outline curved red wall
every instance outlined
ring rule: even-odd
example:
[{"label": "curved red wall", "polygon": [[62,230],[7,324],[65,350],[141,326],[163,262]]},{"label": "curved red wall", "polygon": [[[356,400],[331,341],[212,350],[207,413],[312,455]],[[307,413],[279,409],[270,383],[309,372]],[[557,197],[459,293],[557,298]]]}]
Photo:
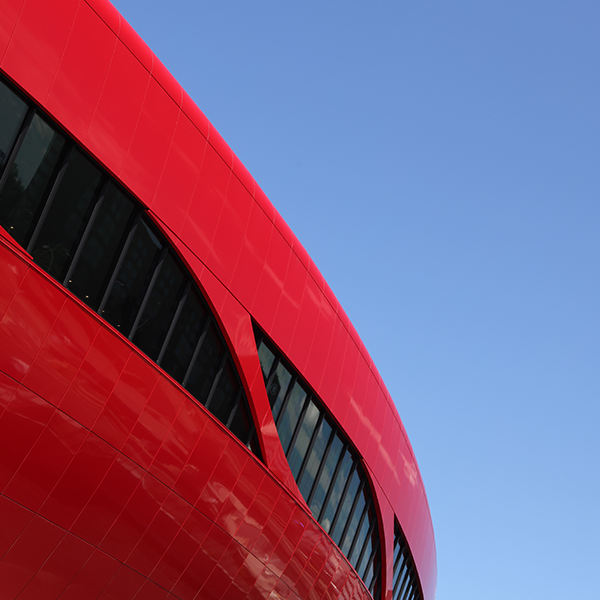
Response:
[{"label": "curved red wall", "polygon": [[[383,526],[384,590],[391,586],[394,516],[399,520],[413,554],[426,600],[435,599],[436,557],[432,524],[424,488],[415,457],[395,407],[364,345],[322,276],[292,232],[241,163],[197,107],[109,2],[102,0],[62,0],[59,5],[39,0],[5,0],[0,18],[0,69],[58,122],[145,205],[197,279],[221,323],[248,393],[267,467],[297,500],[295,511],[303,504],[281,448],[262,380],[251,324],[252,316],[311,385],[363,457],[375,489]],[[28,360],[12,360],[2,389],[36,392],[31,368],[40,358],[48,334],[63,318],[71,320],[83,306],[45,279],[43,287],[61,305],[49,316],[38,348]],[[45,278],[35,267],[3,244],[4,260],[18,272],[27,271],[11,294],[4,289],[8,309],[12,308],[19,292],[35,278]],[[108,370],[119,368],[93,344],[116,337],[110,326],[94,321],[95,334],[85,333],[93,342],[81,351],[86,358],[93,349],[106,360]],[[128,344],[114,360],[138,365],[147,373],[157,372]],[[79,373],[65,375],[69,391]],[[165,377],[175,396],[187,397]],[[87,427],[88,415],[70,417]],[[243,462],[260,471],[261,467],[244,455]],[[56,365],[48,364],[41,371],[45,379]],[[0,334],[8,335],[4,313]]]}]

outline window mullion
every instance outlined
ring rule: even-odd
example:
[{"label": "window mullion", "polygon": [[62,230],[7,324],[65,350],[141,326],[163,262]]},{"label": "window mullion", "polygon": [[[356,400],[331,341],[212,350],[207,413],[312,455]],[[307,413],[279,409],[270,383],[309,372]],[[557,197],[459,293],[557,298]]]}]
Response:
[{"label": "window mullion", "polygon": [[293,373],[288,384],[287,390],[276,422],[276,426],[278,431],[284,415],[287,409],[291,397],[292,391],[297,380],[296,376]]},{"label": "window mullion", "polygon": [[69,163],[76,149],[74,144],[70,143],[70,147],[67,142],[67,148],[62,150],[64,153],[61,166],[53,182],[49,193],[44,203],[44,206],[38,219],[30,239],[27,244],[26,251],[31,254],[49,211],[50,210],[58,189],[66,171],[68,169]]},{"label": "window mullion", "polygon": [[31,107],[28,110],[18,135],[13,145],[13,147],[7,158],[2,175],[0,178],[0,193],[1,193],[12,169],[12,166],[27,134],[30,125],[36,113],[35,108]]},{"label": "window mullion", "polygon": [[353,462],[352,466],[348,474],[346,482],[344,486],[343,492],[339,500],[335,515],[333,520],[329,531],[333,534],[338,520],[341,513],[341,509],[343,505],[350,486],[351,481],[357,466],[356,462]]},{"label": "window mullion", "polygon": [[141,221],[142,213],[140,209],[135,218],[122,249],[100,304],[97,312],[101,315],[105,307],[109,297],[126,255],[138,227]]},{"label": "window mullion", "polygon": [[163,245],[159,259],[149,283],[140,306],[128,337],[129,340],[133,340],[135,334],[137,329],[138,328],[146,306],[151,295],[165,260],[167,252],[167,245]]},{"label": "window mullion", "polygon": [[184,377],[181,383],[181,385],[185,388],[187,384],[196,360],[197,360],[199,354],[203,343],[212,320],[210,317],[207,317],[204,325],[201,332],[197,343],[194,351],[191,358],[187,369]]},{"label": "window mullion", "polygon": [[192,283],[191,279],[188,278],[188,280],[184,287],[183,293],[180,299],[176,310],[170,325],[156,362],[160,365],[162,361],[178,321],[191,289]]},{"label": "window mullion", "polygon": [[205,407],[209,410],[213,400],[215,393],[217,387],[228,359],[228,353],[224,351],[224,354],[221,360],[219,367],[215,376],[208,395],[207,396]]},{"label": "window mullion", "polygon": [[[365,481],[361,478],[360,484],[354,499],[341,535],[339,545],[340,549],[344,545],[345,539],[348,533],[349,527],[354,516],[354,512],[355,512],[358,501],[363,490]],[[349,558],[351,553],[349,551],[346,556]]]},{"label": "window mullion", "polygon": [[88,220],[68,270],[63,281],[63,285],[68,288],[69,283],[91,231],[95,221],[103,203],[109,185],[111,181],[109,177],[103,175],[104,180],[101,191]]},{"label": "window mullion", "polygon": [[[354,538],[348,551],[349,560],[352,555],[355,547],[358,540],[361,529],[365,519],[367,517],[371,502],[370,494],[365,494],[366,502],[359,520],[356,530]],[[357,559],[356,565],[359,565],[358,559],[360,556]]]},{"label": "window mullion", "polygon": [[308,408],[310,401],[310,396],[307,395],[304,400],[304,403],[301,410],[292,436],[290,440],[286,457],[289,462],[290,455],[295,445],[295,443],[300,432],[304,418]]},{"label": "window mullion", "polygon": [[[321,410],[316,424],[310,441],[299,472],[297,480],[299,484],[301,481],[307,466],[308,461],[314,447],[314,445],[318,436],[318,433],[324,419],[324,414]],[[314,487],[314,480],[313,485]]]},{"label": "window mullion", "polygon": [[[322,504],[317,520],[319,523],[322,515],[328,504],[336,482],[344,457],[348,447],[347,444],[344,444],[340,452],[336,466],[333,474],[330,481],[329,486]],[[331,526],[328,531],[332,531]]]},{"label": "window mullion", "polygon": [[241,402],[241,397],[243,393],[243,389],[240,388],[236,396],[236,399],[231,410],[227,419],[226,420],[226,427],[230,430],[233,421],[239,409]]},{"label": "window mullion", "polygon": [[317,483],[318,483],[328,458],[329,452],[336,434],[335,428],[332,428],[321,460],[319,466],[315,475],[315,479],[310,493],[307,499],[307,503],[309,508],[314,497],[315,492],[317,488]]}]

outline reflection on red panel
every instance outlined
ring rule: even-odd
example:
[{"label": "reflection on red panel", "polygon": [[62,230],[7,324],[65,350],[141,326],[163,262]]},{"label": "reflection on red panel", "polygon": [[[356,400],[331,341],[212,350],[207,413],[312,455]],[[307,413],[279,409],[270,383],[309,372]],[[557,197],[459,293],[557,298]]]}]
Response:
[{"label": "reflection on red panel", "polygon": [[[47,107],[56,118],[61,121],[70,117],[72,121],[70,131],[79,141],[84,139],[96,109],[116,44],[116,39],[106,24],[98,18],[96,14],[87,3],[81,1],[76,16],[74,25],[48,96]],[[74,87],[73,80],[80,77],[80,84]]]},{"label": "reflection on red panel", "polygon": [[[152,211],[161,215],[161,219],[169,229],[177,233],[181,230],[194,192],[197,186],[199,174],[207,144],[204,136],[198,135],[198,131],[192,122],[181,112],[178,119],[173,138],[155,194],[148,206]],[[173,197],[178,198],[177,202],[172,201]]]},{"label": "reflection on red panel", "polygon": [[150,78],[133,136],[119,177],[131,182],[130,190],[140,198],[154,198],[164,167],[174,134],[179,112],[178,107],[172,99],[165,95],[164,91],[154,79]]},{"label": "reflection on red panel", "polygon": [[232,176],[228,182],[227,196],[223,204],[212,242],[211,254],[218,263],[218,268],[215,273],[226,287],[230,287],[231,281],[243,247],[245,233],[248,227],[248,223],[254,203],[237,178]]},{"label": "reflection on red panel", "polygon": [[45,102],[58,68],[69,38],[80,0],[65,0],[62,4],[59,12],[52,3],[26,2],[10,2],[15,6],[22,6],[14,31],[2,62],[2,68],[13,73],[14,78],[34,97],[41,103]]},{"label": "reflection on red panel", "polygon": [[[140,63],[121,42],[117,40],[108,73],[103,85],[101,95],[83,143],[98,157],[109,170],[116,174],[120,172],[133,135],[139,114],[143,103],[150,78],[149,73],[140,67]],[[127,96],[122,95],[125,87],[128,91]]]}]

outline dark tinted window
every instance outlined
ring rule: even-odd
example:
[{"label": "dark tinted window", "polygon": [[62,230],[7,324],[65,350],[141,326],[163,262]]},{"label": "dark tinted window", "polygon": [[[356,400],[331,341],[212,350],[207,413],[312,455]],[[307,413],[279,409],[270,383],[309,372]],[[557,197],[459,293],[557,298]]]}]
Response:
[{"label": "dark tinted window", "polygon": [[325,531],[329,532],[334,520],[336,512],[351,470],[353,466],[353,461],[350,453],[347,449],[344,453],[338,466],[338,470],[329,491],[330,495],[321,517],[321,523]]},{"label": "dark tinted window", "polygon": [[298,381],[293,386],[287,401],[286,409],[279,419],[278,430],[281,443],[285,453],[287,454],[295,429],[298,424],[301,413],[307,397],[307,394]]},{"label": "dark tinted window", "polygon": [[319,418],[320,412],[312,401],[309,401],[302,420],[298,427],[293,444],[288,453],[288,460],[294,479],[298,478],[303,461],[307,453],[307,450]]},{"label": "dark tinted window", "polygon": [[343,443],[337,434],[333,438],[317,481],[310,504],[311,510],[316,517],[319,518],[327,492],[331,486],[332,478],[339,460],[340,455],[343,449]]},{"label": "dark tinted window", "polygon": [[267,392],[274,417],[277,421],[291,378],[291,373],[280,363],[279,363],[274,373],[269,380],[267,390]]},{"label": "dark tinted window", "polygon": [[240,387],[238,383],[232,366],[228,359],[218,377],[218,380],[209,401],[208,405],[211,411],[223,424],[227,425],[228,421],[235,406]]},{"label": "dark tinted window", "polygon": [[182,270],[169,253],[167,253],[154,282],[150,293],[138,322],[132,341],[151,358],[156,360],[160,351],[176,309],[176,302],[180,295],[184,284],[184,275]]},{"label": "dark tinted window", "polygon": [[20,245],[26,247],[43,206],[58,173],[62,152],[65,147],[65,138],[36,114],[30,125],[24,140],[15,158],[0,196],[0,223]]},{"label": "dark tinted window", "polygon": [[7,160],[20,128],[27,112],[27,105],[22,100],[0,81],[0,175]]},{"label": "dark tinted window", "polygon": [[345,489],[342,503],[339,507],[336,515],[334,528],[331,534],[332,537],[337,544],[341,545],[342,535],[345,527],[351,515],[351,509],[356,498],[360,483],[360,478],[357,470],[354,470],[347,489]]},{"label": "dark tinted window", "polygon": [[97,311],[124,242],[128,226],[131,222],[134,209],[133,203],[111,182],[96,208],[91,220],[88,224],[76,263],[66,283],[67,287],[77,296],[92,308]]},{"label": "dark tinted window", "polygon": [[203,338],[196,358],[191,369],[190,375],[185,386],[202,404],[206,403],[216,375],[220,368],[224,352],[224,348],[217,334],[213,325],[211,324]]},{"label": "dark tinted window", "polygon": [[265,382],[266,383],[273,364],[275,359],[274,354],[270,351],[266,345],[262,345],[259,351],[260,352],[259,357],[263,375]]},{"label": "dark tinted window", "polygon": [[306,465],[299,480],[299,488],[304,498],[309,498],[315,479],[318,470],[325,454],[326,447],[332,431],[331,427],[324,418],[321,423],[315,436],[314,435],[313,445],[306,461]]},{"label": "dark tinted window", "polygon": [[393,600],[421,600],[422,597],[413,558],[405,538],[398,525],[396,524],[395,529],[394,546],[393,589]]},{"label": "dark tinted window", "polygon": [[184,301],[180,315],[176,322],[175,328],[168,343],[166,351],[160,363],[163,368],[177,381],[183,381],[198,343],[202,331],[207,319],[207,312],[202,303],[194,292],[190,291]]},{"label": "dark tinted window", "polygon": [[35,237],[30,246],[30,251],[36,263],[59,281],[64,279],[83,231],[84,219],[89,215],[101,178],[101,171],[78,151],[74,150],[71,154],[55,193],[50,200],[51,204],[44,210],[48,212],[35,230]]},{"label": "dark tinted window", "polygon": [[144,221],[140,221],[132,236],[116,278],[113,283],[111,290],[102,313],[103,317],[124,335],[128,336],[148,287],[163,246],[162,242]]}]

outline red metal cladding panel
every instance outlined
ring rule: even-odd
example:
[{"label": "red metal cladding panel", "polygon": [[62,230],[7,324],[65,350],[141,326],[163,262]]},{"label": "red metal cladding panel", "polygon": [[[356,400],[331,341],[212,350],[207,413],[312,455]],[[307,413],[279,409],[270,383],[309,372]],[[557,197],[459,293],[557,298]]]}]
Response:
[{"label": "red metal cladding panel", "polygon": [[284,285],[274,316],[274,321],[271,330],[274,336],[287,346],[291,345],[295,332],[296,334],[300,305],[301,306],[308,274],[292,250],[289,260],[285,276]]},{"label": "red metal cladding panel", "polygon": [[152,580],[165,589],[174,590],[177,583],[188,568],[203,541],[208,535],[212,526],[211,521],[198,511],[192,510],[175,537],[161,558],[151,575]]},{"label": "red metal cladding panel", "polygon": [[2,459],[0,463],[0,490],[3,491],[29,453],[32,447],[40,436],[55,410],[52,406],[25,388],[19,387],[14,393],[0,418],[0,448]]},{"label": "red metal cladding panel", "polygon": [[173,488],[179,494],[192,504],[196,503],[213,472],[214,468],[227,444],[227,438],[223,435],[207,421],[206,427],[202,431],[194,448],[190,454],[189,458]]},{"label": "red metal cladding panel", "polygon": [[107,399],[98,417],[92,427],[94,432],[117,448],[121,449],[135,425],[139,416],[155,386],[159,375],[141,357],[128,349],[129,355],[128,360],[119,378]]},{"label": "red metal cladding panel", "polygon": [[28,583],[18,597],[23,600],[37,600],[41,598],[58,598],[89,559],[94,550],[92,546],[74,536],[67,534],[62,539],[48,559]]},{"label": "red metal cladding panel", "polygon": [[98,600],[123,600],[131,598],[135,598],[140,591],[147,580],[140,574],[122,564],[116,573],[98,597]]},{"label": "red metal cladding panel", "polygon": [[119,453],[85,506],[79,514],[71,528],[72,532],[96,547],[105,537],[137,488],[144,474],[143,470]]},{"label": "red metal cladding panel", "polygon": [[89,433],[81,446],[40,508],[38,512],[49,520],[66,529],[70,528],[89,502],[116,459],[117,451],[92,433]]},{"label": "red metal cladding panel", "polygon": [[236,452],[237,448],[233,448],[234,441],[229,441],[222,449],[219,457],[213,464],[213,470],[194,506],[218,525],[225,531],[229,528],[227,523],[228,513],[222,513],[225,504],[236,482],[239,473],[243,472],[248,458],[245,453]]},{"label": "red metal cladding panel", "polygon": [[[45,103],[68,41],[81,0],[66,0],[58,6],[53,3],[39,2],[28,0],[23,4],[9,44],[2,61],[2,68],[6,71],[39,102]],[[21,2],[8,2],[16,8]]]},{"label": "red metal cladding panel", "polygon": [[60,597],[63,600],[95,600],[115,576],[121,565],[115,560],[98,550],[94,550],[83,566],[72,579],[67,587]]},{"label": "red metal cladding panel", "polygon": [[5,53],[23,7],[25,0],[13,0],[12,2],[4,3],[2,19],[0,19],[0,65],[2,65]]},{"label": "red metal cladding panel", "polygon": [[[85,146],[115,175],[120,172],[132,139],[150,80],[150,75],[122,42],[117,40],[107,76],[102,87],[102,91],[84,141]],[[127,94],[122,93],[127,88]]]},{"label": "red metal cladding panel", "polygon": [[121,562],[125,562],[145,532],[160,509],[170,490],[165,485],[151,476],[145,473],[124,507],[100,543],[98,547]]},{"label": "red metal cladding panel", "polygon": [[[68,120],[70,125],[70,133],[80,141],[84,139],[96,110],[117,42],[115,35],[109,28],[85,2],[80,2],[69,38],[49,93],[46,106],[52,115],[61,122]],[[73,85],[73,81],[78,81],[78,85]]]},{"label": "red metal cladding panel", "polygon": [[76,455],[88,432],[71,419],[59,411],[54,411],[49,421],[23,461],[18,468],[2,492],[29,509],[37,512],[48,497],[70,463]]},{"label": "red metal cladding panel", "polygon": [[183,526],[193,509],[192,506],[175,493],[170,491],[153,519],[127,559],[127,564],[132,568],[147,577],[153,572]]},{"label": "red metal cladding panel", "polygon": [[3,526],[0,530],[0,556],[4,556],[13,545],[30,522],[34,518],[34,513],[4,496],[0,494],[0,514],[3,515]]},{"label": "red metal cladding panel", "polygon": [[[23,278],[20,286],[0,322],[0,347],[10,348],[12,352],[4,352],[0,354],[0,369],[18,381],[22,379],[34,360],[46,336],[50,330],[64,301],[64,295],[53,285],[40,286],[40,276],[34,271],[28,270]],[[28,324],[27,328],[22,327],[24,323]]]},{"label": "red metal cladding panel", "polygon": [[189,206],[185,222],[181,230],[181,237],[186,240],[190,250],[201,260],[206,260],[210,255],[213,240],[227,192],[228,183],[231,176],[231,172],[221,158],[208,146],[201,165],[199,179]]},{"label": "red metal cladding panel", "polygon": [[306,370],[306,366],[311,360],[311,352],[314,340],[317,333],[317,329],[320,310],[320,305],[317,300],[320,299],[320,292],[317,285],[309,274],[305,281],[305,285],[294,335],[293,352],[290,356],[290,358],[301,373],[305,374]]},{"label": "red metal cladding panel", "polygon": [[[339,320],[335,319],[333,328],[331,341],[325,362],[326,368],[323,373],[321,380],[316,386],[324,397],[332,399],[332,401],[329,405],[333,413],[337,415],[341,415],[347,405],[347,398],[337,395],[337,391],[340,385],[344,362],[347,348],[352,342],[348,337],[344,328]],[[336,406],[335,400],[345,403],[344,406]],[[354,377],[351,378],[347,385],[353,385],[354,381]],[[347,429],[348,436],[352,437],[352,431]]]},{"label": "red metal cladding panel", "polygon": [[0,372],[0,418],[8,405],[15,393],[18,388],[18,384],[11,378]]},{"label": "red metal cladding panel", "polygon": [[256,284],[260,277],[264,267],[264,257],[268,251],[271,238],[274,234],[272,224],[258,204],[254,202],[251,207],[251,211],[248,218],[246,231],[242,239],[243,245],[234,272],[231,287],[238,299],[246,306],[251,305],[256,293]]},{"label": "red metal cladding panel", "polygon": [[242,469],[234,477],[236,481],[227,497],[222,504],[215,520],[222,528],[232,536],[235,536],[243,520],[246,511],[251,504],[264,478],[264,474],[255,461],[247,457]]},{"label": "red metal cladding panel", "polygon": [[100,326],[96,321],[92,320],[73,304],[66,302],[62,307],[23,380],[24,385],[36,393],[44,390],[46,399],[57,406],[74,378],[91,346]]},{"label": "red metal cladding panel", "polygon": [[254,202],[237,178],[232,176],[229,180],[226,198],[222,205],[222,208],[211,245],[211,256],[215,258],[213,272],[225,286],[229,288],[240,255],[243,247],[243,241]]},{"label": "red metal cladding panel", "polygon": [[149,472],[172,488],[178,480],[184,468],[189,462],[191,454],[206,424],[207,419],[198,415],[198,408],[191,402],[183,402],[181,407],[149,468]]},{"label": "red metal cladding panel", "polygon": [[277,212],[273,205],[264,192],[257,184],[256,187],[254,198],[261,208],[265,213],[271,222],[273,222],[276,216]]},{"label": "red metal cladding panel", "polygon": [[91,429],[94,425],[116,385],[127,362],[130,352],[128,348],[114,342],[115,334],[98,325],[98,331],[86,355],[70,385],[60,401],[59,408],[81,423],[86,427]]},{"label": "red metal cladding panel", "polygon": [[388,408],[386,399],[380,389],[376,393],[371,396],[369,406],[370,410],[366,415],[367,419],[363,421],[363,428],[366,428],[369,439],[365,455],[365,459],[375,470],[377,463],[377,459],[381,451],[381,446],[386,409]]},{"label": "red metal cladding panel", "polygon": [[[307,381],[315,390],[319,395],[319,390],[316,383],[322,381],[326,368],[326,363],[333,337],[333,331],[336,320],[335,314],[331,306],[323,296],[317,293],[316,299],[318,303],[311,312],[314,317],[316,313],[316,321],[315,331],[308,354],[305,359],[306,363],[302,372],[303,376]],[[291,357],[297,356],[297,352],[291,351]],[[324,396],[322,399],[329,408],[329,404]],[[339,415],[333,414],[339,421]],[[295,360],[293,364],[298,364]]]},{"label": "red metal cladding panel", "polygon": [[288,265],[292,255],[292,249],[279,232],[275,230],[271,236],[266,259],[269,265],[266,269],[264,265],[256,286],[256,294],[254,298],[251,313],[260,325],[267,331],[271,330],[283,291]]},{"label": "red metal cladding panel", "polygon": [[2,558],[0,562],[0,596],[7,599],[16,598],[23,590],[32,578],[46,562],[59,545],[65,534],[63,530],[46,520],[34,514],[30,521],[11,547]]},{"label": "red metal cladding panel", "polygon": [[18,290],[24,278],[28,268],[26,264],[20,257],[15,254],[10,245],[2,243],[6,240],[4,230],[0,227],[0,257],[0,261],[5,267],[3,270],[4,274],[4,278],[0,287],[0,322]]},{"label": "red metal cladding panel", "polygon": [[[181,113],[178,120],[172,142],[157,189],[156,194],[148,206],[152,211],[161,215],[161,219],[170,230],[178,234],[183,226],[188,209],[198,184],[200,169],[208,143],[195,126],[184,113]],[[172,201],[176,198],[177,202]]]},{"label": "red metal cladding panel", "polygon": [[137,197],[147,199],[145,205],[155,196],[159,181],[165,167],[165,163],[169,152],[180,112],[176,104],[164,91],[153,78],[150,78],[133,136],[130,143],[126,157],[119,176]]},{"label": "red metal cladding panel", "polygon": [[123,453],[133,460],[143,468],[147,470],[152,463],[173,423],[187,398],[177,390],[173,384],[165,378],[160,377],[157,382],[144,408],[140,414],[122,449]]}]

